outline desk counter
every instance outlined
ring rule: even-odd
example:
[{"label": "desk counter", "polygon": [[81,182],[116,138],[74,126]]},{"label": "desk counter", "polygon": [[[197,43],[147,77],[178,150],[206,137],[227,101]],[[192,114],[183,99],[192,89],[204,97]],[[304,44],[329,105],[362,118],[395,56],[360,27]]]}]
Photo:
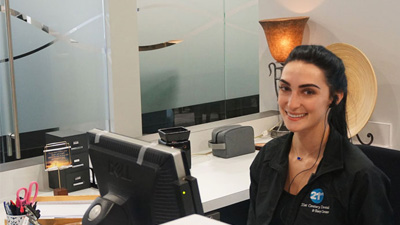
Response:
[{"label": "desk counter", "polygon": [[216,157],[211,154],[194,156],[192,159],[193,163],[191,170],[191,175],[197,178],[200,191],[201,200],[203,204],[204,212],[208,212],[233,204],[249,199],[249,189],[250,183],[249,168],[257,152],[253,153],[226,159]]},{"label": "desk counter", "polygon": [[[223,207],[243,201],[249,198],[249,187],[250,183],[249,174],[249,166],[258,152],[253,153],[226,159],[216,157],[211,154],[203,155],[194,155],[192,158],[192,162],[191,175],[197,178],[204,210],[206,213]],[[97,195],[99,190],[91,188],[69,193],[72,195]],[[4,209],[1,209],[0,216],[0,224],[3,224],[5,217]],[[50,196],[54,193],[50,192],[39,192],[39,196]],[[14,199],[16,196],[10,196],[9,199]]]}]

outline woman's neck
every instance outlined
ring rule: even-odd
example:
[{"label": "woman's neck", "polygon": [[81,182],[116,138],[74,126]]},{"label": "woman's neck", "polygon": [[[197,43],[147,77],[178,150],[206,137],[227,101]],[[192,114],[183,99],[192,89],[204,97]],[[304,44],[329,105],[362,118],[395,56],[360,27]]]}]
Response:
[{"label": "woman's neck", "polygon": [[321,129],[317,129],[319,130],[316,132],[295,132],[293,136],[292,143],[292,150],[300,157],[306,157],[308,156],[317,157],[317,153],[321,150],[321,154],[324,151],[326,143],[328,139],[330,128],[328,124]]}]

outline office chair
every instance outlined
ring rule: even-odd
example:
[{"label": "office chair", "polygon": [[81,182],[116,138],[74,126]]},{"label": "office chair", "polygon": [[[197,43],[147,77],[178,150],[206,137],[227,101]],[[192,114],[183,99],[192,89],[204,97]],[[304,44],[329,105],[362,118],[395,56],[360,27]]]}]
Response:
[{"label": "office chair", "polygon": [[394,212],[395,220],[395,225],[400,225],[400,177],[399,173],[400,169],[400,151],[381,147],[364,145],[357,145],[367,156],[372,162],[388,176],[391,181],[391,190],[389,198]]}]

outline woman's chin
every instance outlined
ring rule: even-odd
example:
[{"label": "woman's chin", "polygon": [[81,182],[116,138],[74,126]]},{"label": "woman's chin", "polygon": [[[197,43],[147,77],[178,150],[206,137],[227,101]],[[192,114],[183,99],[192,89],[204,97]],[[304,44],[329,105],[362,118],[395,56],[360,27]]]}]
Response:
[{"label": "woman's chin", "polygon": [[301,127],[299,123],[298,122],[294,122],[290,120],[284,120],[285,125],[288,130],[292,132],[294,132],[301,131]]}]

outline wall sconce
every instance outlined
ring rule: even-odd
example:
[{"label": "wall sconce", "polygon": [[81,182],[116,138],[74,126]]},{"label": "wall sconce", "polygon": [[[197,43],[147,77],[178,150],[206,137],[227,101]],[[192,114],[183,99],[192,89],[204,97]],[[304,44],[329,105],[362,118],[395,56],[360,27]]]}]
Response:
[{"label": "wall sconce", "polygon": [[267,41],[271,54],[276,61],[283,64],[290,53],[294,48],[302,43],[304,29],[309,17],[290,17],[288,18],[283,18],[271,19],[263,20],[259,21],[264,30]]},{"label": "wall sconce", "polygon": [[[277,62],[271,62],[268,66],[270,72],[269,76],[274,75],[274,84],[275,88],[276,96],[278,96],[277,82],[280,78],[281,73],[285,62],[291,51],[297,46],[302,44],[303,35],[304,29],[309,17],[289,17],[285,18],[268,19],[259,21],[265,33],[269,49],[271,54],[276,61]],[[289,132],[282,121],[277,125],[271,128],[270,132],[272,137],[277,137]]]}]

